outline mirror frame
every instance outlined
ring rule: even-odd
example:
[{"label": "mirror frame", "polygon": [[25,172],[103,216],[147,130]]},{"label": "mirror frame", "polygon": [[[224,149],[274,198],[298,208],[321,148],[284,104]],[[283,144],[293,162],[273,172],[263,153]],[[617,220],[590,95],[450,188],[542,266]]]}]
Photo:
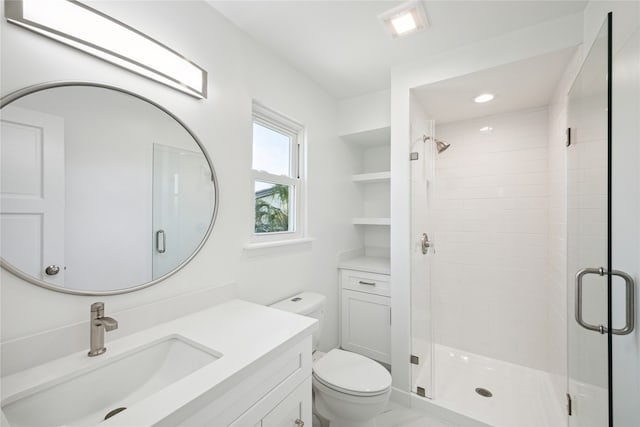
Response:
[{"label": "mirror frame", "polygon": [[176,273],[184,267],[197,255],[208,240],[212,232],[217,216],[219,201],[219,187],[213,164],[203,144],[198,138],[186,125],[182,120],[161,105],[145,97],[128,90],[114,86],[95,82],[81,81],[60,81],[31,85],[8,94],[0,98],[0,110],[10,103],[28,95],[50,89],[62,87],[77,86],[93,87],[112,90],[135,97],[156,107],[178,123],[194,140],[204,155],[211,172],[211,179],[214,186],[214,205],[209,226],[201,241],[191,255],[170,271],[161,277],[145,283],[122,289],[107,291],[86,291],[56,286],[31,276],[17,268],[0,256],[0,267],[6,270],[19,278],[37,286],[54,291],[73,295],[92,296],[103,296],[123,294],[140,290],[151,286],[163,281]]}]

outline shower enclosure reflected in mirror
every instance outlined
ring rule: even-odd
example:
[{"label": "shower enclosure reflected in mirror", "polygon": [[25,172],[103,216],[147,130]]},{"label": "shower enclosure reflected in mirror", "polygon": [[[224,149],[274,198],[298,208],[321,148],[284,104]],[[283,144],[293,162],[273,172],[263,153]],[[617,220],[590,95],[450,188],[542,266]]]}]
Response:
[{"label": "shower enclosure reflected in mirror", "polygon": [[217,184],[211,161],[198,139],[180,120],[159,105],[134,94],[117,88],[85,83],[61,83],[28,88],[2,99],[0,152],[1,156],[0,260],[4,268],[35,284],[66,293],[102,295],[127,292],[151,285],[169,276],[186,264],[197,253],[211,232],[217,211]]}]

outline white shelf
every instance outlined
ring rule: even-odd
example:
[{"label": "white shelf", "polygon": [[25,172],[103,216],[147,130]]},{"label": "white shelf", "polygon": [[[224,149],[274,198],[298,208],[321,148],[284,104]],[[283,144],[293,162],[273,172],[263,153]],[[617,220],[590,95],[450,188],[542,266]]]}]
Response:
[{"label": "white shelf", "polygon": [[338,268],[345,269],[369,272],[380,274],[390,274],[390,259],[388,258],[363,256],[358,257],[345,260],[338,264]]},{"label": "white shelf", "polygon": [[356,225],[381,225],[386,226],[390,225],[390,218],[385,218],[365,217],[361,217],[359,218],[354,218],[352,219],[352,223]]},{"label": "white shelf", "polygon": [[363,183],[369,183],[386,182],[390,181],[390,171],[386,171],[384,172],[369,173],[359,174],[354,174],[352,178],[354,182]]},{"label": "white shelf", "polygon": [[382,146],[390,144],[390,127],[385,127],[381,128],[375,129],[365,131],[342,135],[341,136],[345,141],[366,147]]}]

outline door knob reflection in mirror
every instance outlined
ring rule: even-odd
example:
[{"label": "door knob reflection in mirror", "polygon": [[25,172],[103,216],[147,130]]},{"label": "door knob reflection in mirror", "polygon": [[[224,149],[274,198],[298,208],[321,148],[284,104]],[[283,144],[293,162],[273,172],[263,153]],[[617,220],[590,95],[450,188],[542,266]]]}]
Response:
[{"label": "door knob reflection in mirror", "polygon": [[53,276],[58,274],[60,270],[60,267],[55,265],[50,265],[45,268],[45,273],[50,276]]},{"label": "door knob reflection in mirror", "polygon": [[427,254],[429,249],[431,246],[432,245],[430,241],[429,240],[428,235],[425,233],[423,233],[421,239],[421,248],[422,254]]}]

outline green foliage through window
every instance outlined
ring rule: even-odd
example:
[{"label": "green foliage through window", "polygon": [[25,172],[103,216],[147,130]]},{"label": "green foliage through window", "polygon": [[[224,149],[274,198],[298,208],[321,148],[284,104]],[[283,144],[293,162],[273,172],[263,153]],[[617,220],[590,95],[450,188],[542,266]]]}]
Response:
[{"label": "green foliage through window", "polygon": [[280,184],[272,184],[266,188],[255,193],[255,233],[261,233],[278,232],[289,231],[289,186]]}]

